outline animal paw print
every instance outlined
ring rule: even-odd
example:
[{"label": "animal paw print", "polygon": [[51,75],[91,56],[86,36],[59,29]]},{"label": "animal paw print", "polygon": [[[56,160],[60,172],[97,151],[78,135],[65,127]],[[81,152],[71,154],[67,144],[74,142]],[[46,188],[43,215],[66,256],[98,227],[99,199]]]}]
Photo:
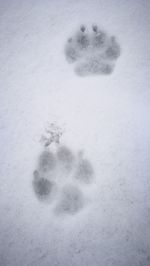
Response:
[{"label": "animal paw print", "polygon": [[37,165],[37,169],[33,172],[33,178],[32,182],[34,193],[39,201],[43,203],[53,204],[53,213],[56,215],[74,215],[83,210],[86,205],[86,199],[85,186],[92,184],[95,176],[93,167],[89,160],[85,158],[81,153],[77,154],[73,153],[68,147],[64,146],[57,146],[53,151],[49,148],[45,148],[40,155],[38,159]]},{"label": "animal paw print", "polygon": [[65,54],[66,58],[69,63],[73,63],[76,67],[74,69],[77,75],[81,76],[98,75],[107,75],[112,73],[115,67],[116,60],[117,60],[121,53],[121,49],[119,44],[117,41],[115,36],[110,36],[96,25],[92,25],[92,29],[89,33],[85,25],[81,25],[80,29],[75,33],[73,37],[69,38],[65,46]]}]

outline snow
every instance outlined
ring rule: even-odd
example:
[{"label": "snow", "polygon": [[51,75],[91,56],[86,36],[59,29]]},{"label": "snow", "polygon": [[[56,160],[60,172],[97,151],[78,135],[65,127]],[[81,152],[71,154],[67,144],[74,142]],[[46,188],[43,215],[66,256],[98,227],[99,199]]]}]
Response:
[{"label": "snow", "polygon": [[[75,0],[52,1],[32,0],[23,1],[15,0],[0,0],[0,134],[1,138],[0,183],[0,266],[54,266],[58,265],[73,266],[133,266],[150,266],[150,200],[149,196],[150,186],[149,176],[150,172],[150,129],[149,122],[150,104],[149,80],[150,60],[149,32],[150,18],[150,2],[140,0],[122,1],[112,0]],[[42,148],[40,138],[49,122],[55,122],[65,130],[61,141],[76,152],[83,150],[92,163],[96,174],[96,180],[94,185],[84,189],[90,199],[88,207],[79,215],[62,219],[53,215],[51,207],[38,202],[32,190],[32,179],[38,156]],[[66,41],[83,22],[89,27],[96,22],[111,34],[117,36],[123,52],[116,63],[115,71],[110,75],[104,76],[78,77],[73,70],[73,66],[66,61],[64,54],[64,46]]]}]

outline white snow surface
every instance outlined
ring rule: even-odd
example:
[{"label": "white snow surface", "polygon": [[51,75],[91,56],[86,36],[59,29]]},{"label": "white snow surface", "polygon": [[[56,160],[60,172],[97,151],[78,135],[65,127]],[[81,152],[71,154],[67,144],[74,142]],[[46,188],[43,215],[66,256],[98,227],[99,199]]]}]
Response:
[{"label": "white snow surface", "polygon": [[[150,1],[146,0],[87,0],[83,1],[79,0],[0,0],[0,143],[1,147],[0,166],[0,266],[119,266],[150,266],[150,260],[150,127],[149,123],[150,105],[149,77],[150,73]],[[39,140],[48,122],[55,122],[66,129],[61,141],[77,153],[81,149],[92,162],[96,175],[95,184],[85,190],[90,200],[88,207],[76,216],[63,218],[54,216],[49,205],[45,205],[39,202],[34,195],[31,183],[38,156],[42,148]],[[90,28],[92,23],[96,23],[104,28],[108,33],[116,36],[121,46],[122,53],[116,64],[115,71],[110,75],[102,76],[79,77],[74,73],[73,66],[66,61],[64,53],[64,46],[66,41],[83,22]]]}]

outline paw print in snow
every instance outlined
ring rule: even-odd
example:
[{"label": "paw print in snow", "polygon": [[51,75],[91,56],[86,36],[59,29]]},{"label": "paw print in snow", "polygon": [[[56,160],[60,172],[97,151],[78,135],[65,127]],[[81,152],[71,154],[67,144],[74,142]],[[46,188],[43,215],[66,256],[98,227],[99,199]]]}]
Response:
[{"label": "paw print in snow", "polygon": [[77,33],[75,33],[73,37],[69,38],[65,46],[65,54],[66,58],[69,63],[73,63],[75,66],[75,70],[76,74],[80,76],[99,75],[107,75],[112,73],[114,69],[116,61],[121,53],[121,49],[119,44],[114,36],[110,36],[96,25],[93,25],[91,32],[88,32],[88,29],[82,24]]},{"label": "paw print in snow", "polygon": [[39,201],[43,203],[53,203],[53,211],[55,215],[72,215],[76,214],[82,210],[86,204],[86,196],[85,190],[83,193],[84,186],[92,183],[95,175],[93,167],[89,160],[88,160],[82,155],[77,155],[72,152],[71,149],[65,146],[57,146],[56,150],[51,151],[50,148],[45,148],[39,156],[37,164],[37,168],[33,174],[33,180],[32,182],[34,193]]}]

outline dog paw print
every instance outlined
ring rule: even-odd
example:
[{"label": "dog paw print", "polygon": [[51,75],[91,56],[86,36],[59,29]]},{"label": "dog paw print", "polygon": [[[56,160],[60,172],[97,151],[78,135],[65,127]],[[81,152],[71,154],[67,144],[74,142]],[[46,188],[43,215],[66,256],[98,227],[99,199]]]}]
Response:
[{"label": "dog paw print", "polygon": [[33,173],[32,187],[35,195],[38,200],[43,203],[47,203],[52,205],[52,210],[55,215],[72,215],[76,214],[82,210],[87,205],[86,199],[85,186],[92,184],[95,176],[93,167],[90,161],[83,156],[83,154],[76,154],[68,147],[58,145],[53,151],[48,147],[44,149],[41,153],[38,158],[36,170]]},{"label": "dog paw print", "polygon": [[69,38],[65,46],[65,55],[68,62],[74,64],[74,69],[77,75],[81,76],[100,75],[107,75],[112,73],[115,67],[116,62],[119,57],[121,53],[121,49],[119,44],[115,36],[110,36],[104,31],[100,29],[97,25],[93,25],[89,33],[87,26],[81,25],[79,30],[74,34],[74,36]]}]

